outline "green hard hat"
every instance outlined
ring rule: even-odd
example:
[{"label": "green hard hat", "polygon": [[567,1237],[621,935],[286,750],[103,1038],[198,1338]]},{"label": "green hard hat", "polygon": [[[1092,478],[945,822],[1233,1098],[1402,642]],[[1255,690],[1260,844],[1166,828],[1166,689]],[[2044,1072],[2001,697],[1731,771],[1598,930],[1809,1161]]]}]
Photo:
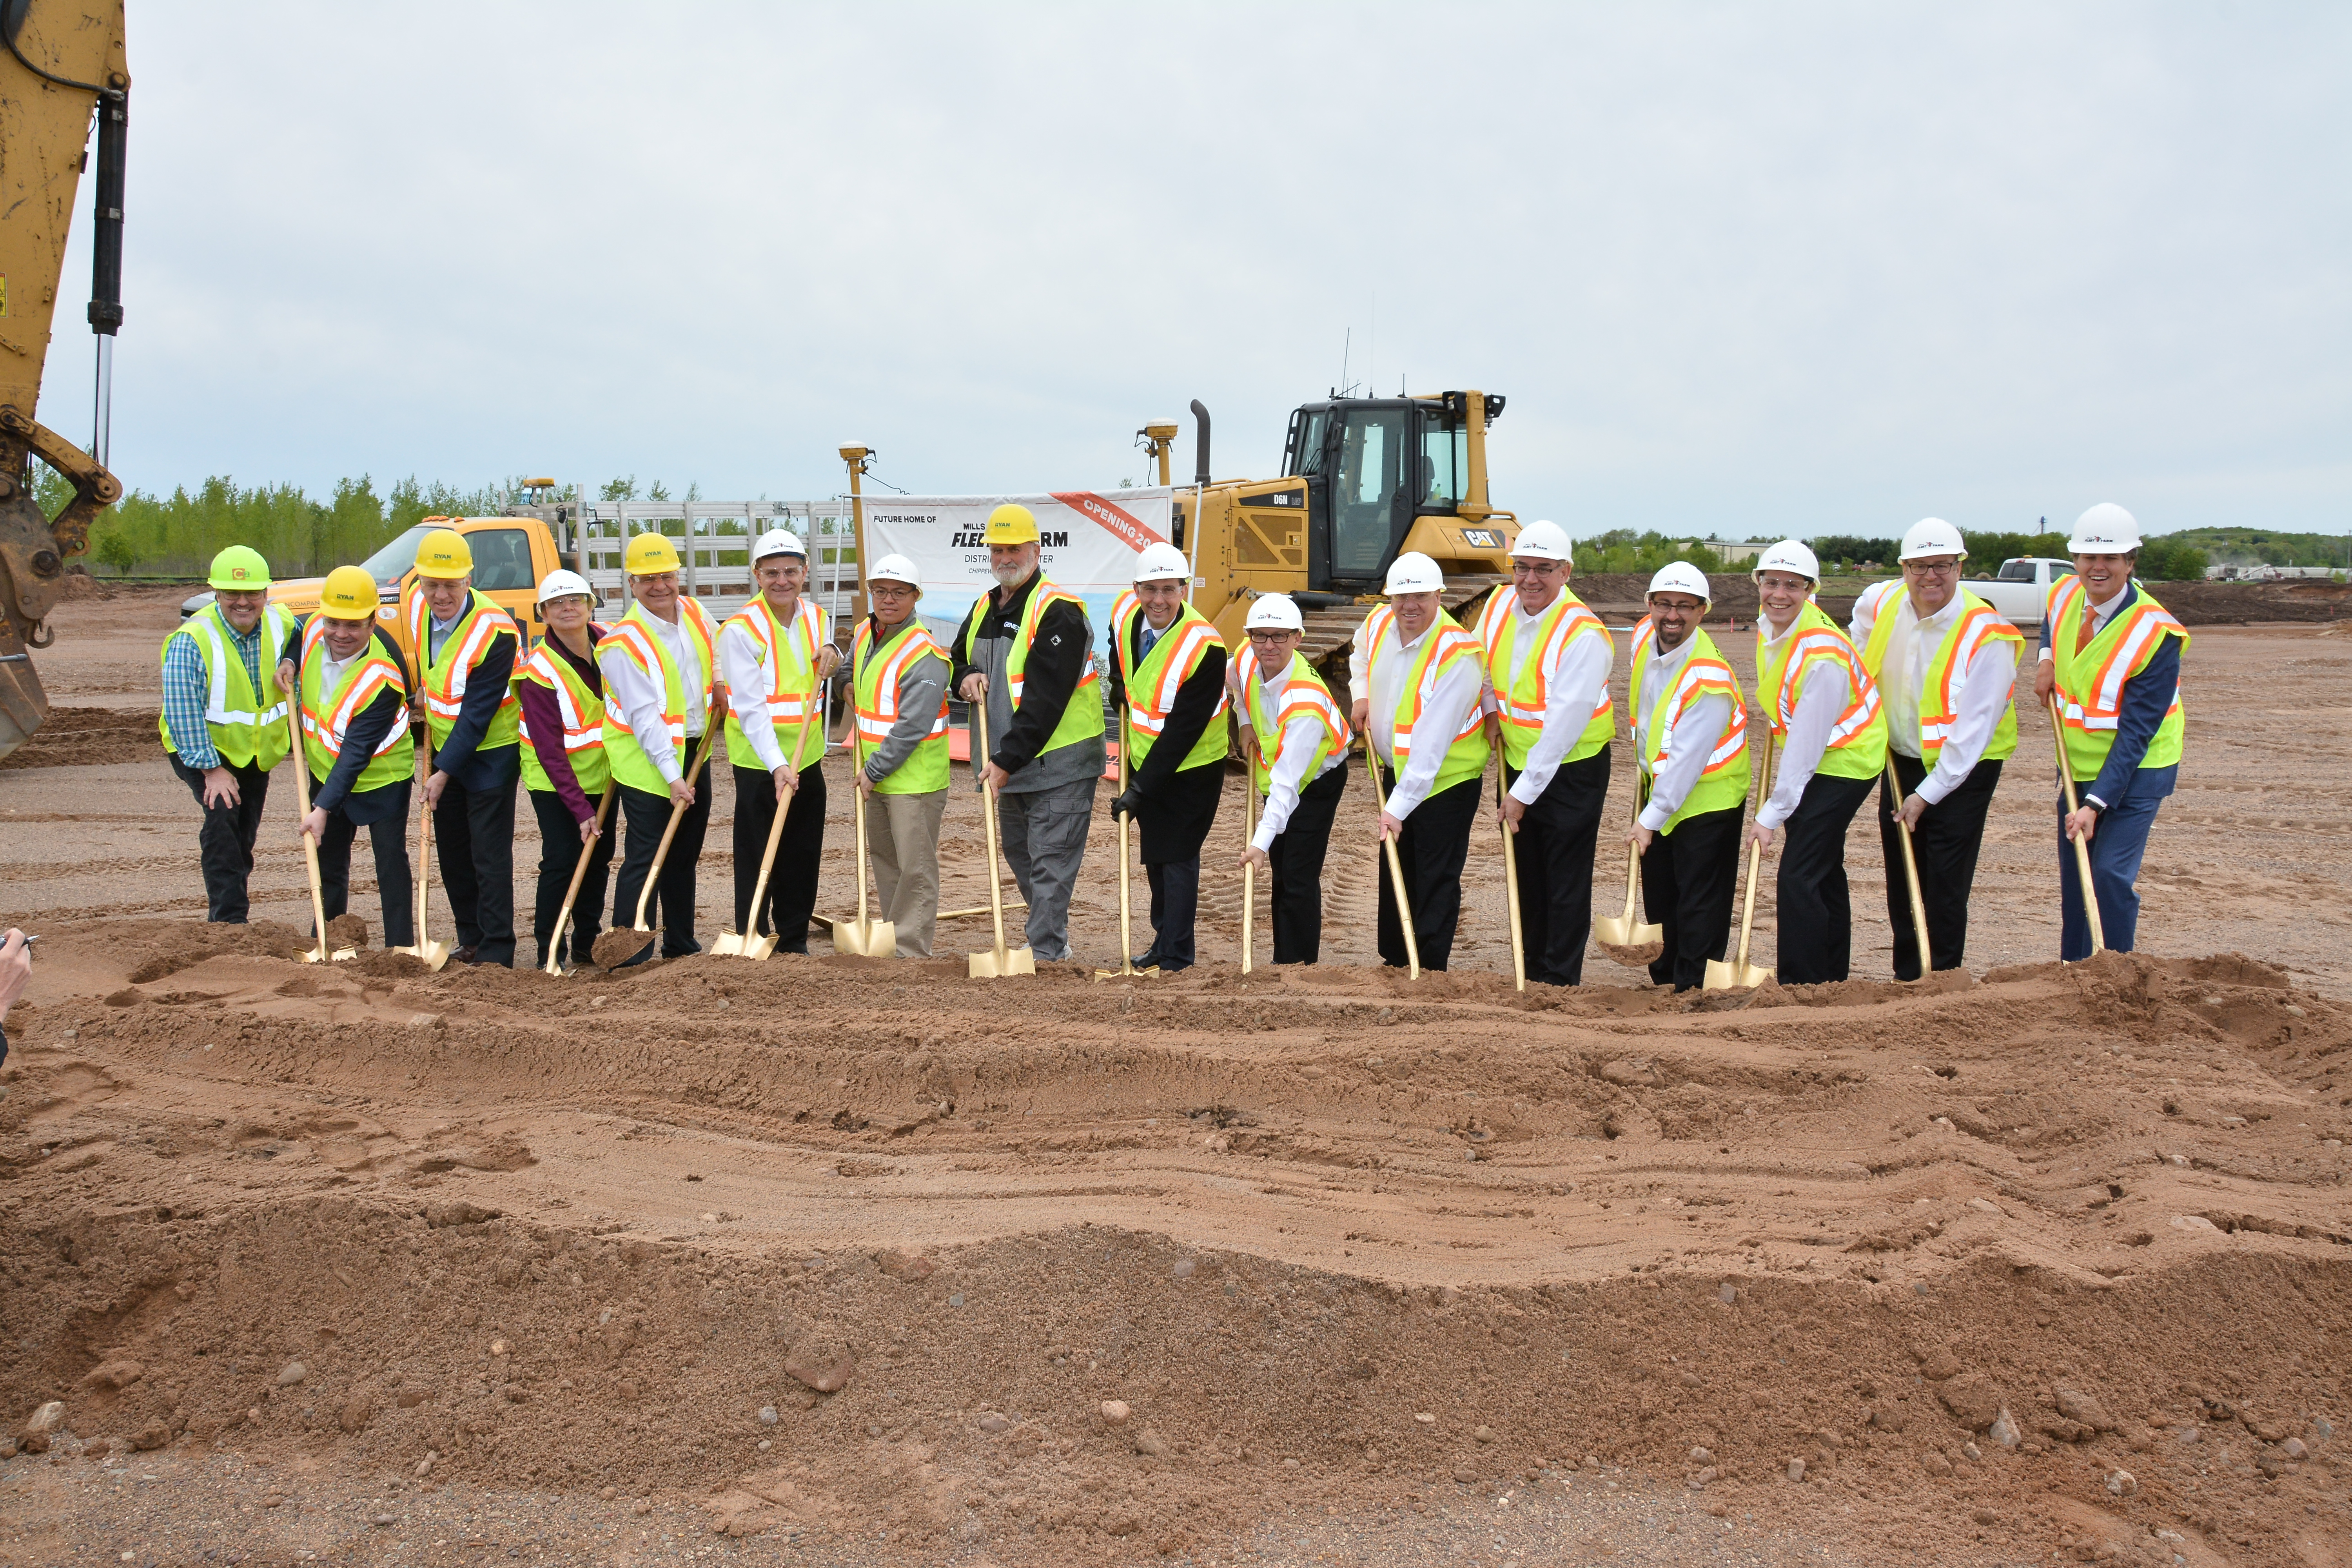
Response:
[{"label": "green hard hat", "polygon": [[266,589],[272,584],[268,561],[257,551],[245,545],[233,545],[219,552],[211,563],[208,585],[215,590],[253,591]]}]

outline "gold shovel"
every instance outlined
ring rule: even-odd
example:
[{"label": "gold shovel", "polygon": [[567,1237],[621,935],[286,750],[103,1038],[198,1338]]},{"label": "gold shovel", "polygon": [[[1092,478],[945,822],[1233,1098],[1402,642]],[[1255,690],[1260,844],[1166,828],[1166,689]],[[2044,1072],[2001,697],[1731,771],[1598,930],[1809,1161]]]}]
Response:
[{"label": "gold shovel", "polygon": [[[583,844],[562,908],[549,941],[549,959],[544,971],[551,975],[562,976],[561,955],[577,897],[583,885],[593,847],[593,844]],[[616,781],[609,780],[598,805],[595,821],[600,836],[604,828],[619,787]]]},{"label": "gold shovel", "polygon": [[[1629,843],[1626,903],[1622,917],[1597,917],[1592,923],[1593,938],[1607,957],[1625,965],[1643,968],[1664,952],[1663,929],[1660,924],[1639,922],[1636,918],[1641,852],[1640,846]],[[1638,821],[1645,793],[1638,773],[1634,794],[1634,817]]]},{"label": "gold shovel", "polygon": [[1245,753],[1244,780],[1244,908],[1242,926],[1242,973],[1246,975],[1252,972],[1255,900],[1255,860],[1246,858],[1255,841],[1256,795],[1254,771],[1255,737],[1253,735],[1251,750]]},{"label": "gold shovel", "polygon": [[[431,863],[433,803],[424,800],[421,813],[417,874],[415,899],[414,924],[417,941],[415,945],[390,949],[416,957],[431,971],[438,972],[448,961],[449,951],[446,943],[429,940],[426,935],[429,909],[429,869]],[[417,771],[418,793],[422,800],[424,784],[429,774],[429,730],[417,750]]]},{"label": "gold shovel", "polygon": [[[1409,979],[1418,981],[1420,971],[1417,940],[1396,841],[1383,835],[1381,843],[1400,917],[1400,923],[1408,957]],[[1385,794],[1381,779],[1380,764],[1368,735],[1366,739],[1366,755],[1375,799],[1376,818],[1385,815]]]},{"label": "gold shovel", "polygon": [[[1748,963],[1757,883],[1760,868],[1761,843],[1751,840],[1748,846],[1744,901],[1737,958],[1733,961],[1707,960],[1702,989],[1712,990],[1757,987],[1774,975],[1772,971]],[[1767,725],[1760,750],[1756,796],[1759,809],[1770,792],[1773,733]]]},{"label": "gold shovel", "polygon": [[[613,969],[635,957],[651,944],[655,932],[646,923],[646,911],[676,832],[691,802],[674,802],[669,819],[658,842],[640,894],[632,928],[607,931],[598,938],[591,957],[601,968]],[[710,714],[706,721],[706,730],[684,777],[690,790],[698,787],[699,777],[715,739],[722,728],[719,714]]]},{"label": "gold shovel", "polygon": [[1921,888],[1917,873],[1910,824],[1900,821],[1901,804],[1904,796],[1890,749],[1886,764],[1885,775],[1900,829],[1900,840],[1910,906],[1915,926],[1915,942],[1923,979],[1931,973],[1930,944]]},{"label": "gold shovel", "polygon": [[[1506,874],[1508,923],[1516,989],[1523,993],[1527,987],[1526,963],[1515,852],[1515,836],[1510,824],[1507,821],[1500,823]],[[1504,764],[1498,756],[1496,770],[1498,813],[1505,798]]]},{"label": "gold shovel", "polygon": [[1027,946],[1007,949],[998,866],[999,852],[995,790],[985,775],[990,753],[985,710],[986,695],[984,689],[972,710],[980,741],[978,763],[983,795],[984,826],[994,940],[992,951],[968,954],[968,978],[988,978],[1035,973],[1034,950]]},{"label": "gold shovel", "polygon": [[[773,814],[750,910],[749,923],[755,932],[761,921],[766,893],[785,821],[797,796],[797,786],[778,805]],[[772,930],[763,936],[724,931],[715,938],[710,951],[713,955],[740,956],[761,962],[772,955],[779,935]],[[817,700],[814,692],[803,700],[803,716],[795,734],[792,757],[798,758],[804,748],[811,710]]]},{"label": "gold shovel", "polygon": [[[2096,901],[2093,874],[2085,841],[2078,837],[2072,838],[2082,890],[2082,895],[2093,956],[2105,950],[2103,925]],[[2079,809],[2078,796],[2063,746],[2063,722],[2054,689],[2048,700],[2060,772],[2069,815]]]},{"label": "gold shovel", "polygon": [[865,792],[854,788],[862,773],[862,733],[853,731],[853,769],[855,853],[858,899],[856,921],[833,921],[832,935],[835,951],[855,955],[887,959],[896,956],[895,922],[868,920],[869,866],[866,822],[866,805]]},{"label": "gold shovel", "polygon": [[[318,844],[306,830],[300,833],[305,853],[313,907],[317,948],[301,955],[305,963],[344,962],[357,958],[357,949],[348,947],[329,952]],[[299,820],[310,815],[309,773],[299,727],[299,690],[289,694],[288,723],[292,739]]]},{"label": "gold shovel", "polygon": [[[1136,970],[1132,963],[1129,830],[1132,820],[1127,813],[1118,814],[1119,849],[1119,875],[1120,961],[1118,969],[1095,971],[1096,979],[1159,974],[1159,969]],[[1127,787],[1129,743],[1129,728],[1122,703],[1117,778],[1118,792],[1123,795]]]}]

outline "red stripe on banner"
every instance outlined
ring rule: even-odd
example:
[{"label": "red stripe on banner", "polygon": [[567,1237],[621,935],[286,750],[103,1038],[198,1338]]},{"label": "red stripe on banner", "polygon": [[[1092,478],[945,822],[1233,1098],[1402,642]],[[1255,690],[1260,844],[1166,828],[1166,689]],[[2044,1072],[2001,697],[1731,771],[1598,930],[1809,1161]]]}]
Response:
[{"label": "red stripe on banner", "polygon": [[1093,492],[1050,492],[1055,500],[1095,521],[1139,552],[1151,543],[1166,542],[1162,536],[1132,514]]}]

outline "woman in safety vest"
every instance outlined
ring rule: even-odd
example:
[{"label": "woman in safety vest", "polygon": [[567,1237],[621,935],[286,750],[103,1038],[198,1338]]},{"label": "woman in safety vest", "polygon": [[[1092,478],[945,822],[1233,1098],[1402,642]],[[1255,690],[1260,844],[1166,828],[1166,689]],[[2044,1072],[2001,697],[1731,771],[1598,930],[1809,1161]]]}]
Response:
[{"label": "woman in safety vest", "polygon": [[[840,662],[824,607],[807,594],[807,556],[799,536],[779,528],[762,534],[753,549],[753,573],[761,593],[720,626],[715,649],[720,675],[730,695],[724,732],[736,797],[732,830],[735,929],[748,938],[772,931],[778,952],[806,954],[809,926],[817,894],[827,802],[822,765],[827,739],[822,685]],[[751,910],[774,814],[791,801],[768,884],[766,910]]]},{"label": "woman in safety vest", "polygon": [[614,835],[598,826],[600,805],[611,777],[603,742],[604,681],[593,653],[608,629],[591,618],[596,595],[585,579],[566,569],[550,573],[538,587],[537,599],[548,632],[518,673],[514,688],[520,706],[520,773],[541,831],[541,846],[534,905],[536,967],[547,967],[554,928],[583,853],[590,857],[557,963],[574,965],[591,952],[598,934]]},{"label": "woman in safety vest", "polygon": [[1647,797],[1629,838],[1641,852],[1643,897],[1646,914],[1663,928],[1664,952],[1648,968],[1653,982],[1680,992],[1703,985],[1707,960],[1724,957],[1729,935],[1744,812],[1750,777],[1745,705],[1732,670],[1700,624],[1712,597],[1706,576],[1689,563],[1675,562],[1657,572],[1648,588],[1649,613],[1635,626],[1630,682],[1635,756]]},{"label": "woman in safety vest", "polygon": [[1303,637],[1303,616],[1286,595],[1265,594],[1254,600],[1244,625],[1249,643],[1230,668],[1229,681],[1243,724],[1250,765],[1249,785],[1265,798],[1254,837],[1241,858],[1270,870],[1275,963],[1315,963],[1319,956],[1322,871],[1331,827],[1347,782],[1346,755],[1353,734],[1325,681],[1296,651]]},{"label": "woman in safety vest", "polygon": [[1174,973],[1193,965],[1201,851],[1221,798],[1229,739],[1224,683],[1227,651],[1215,628],[1189,604],[1191,568],[1181,550],[1156,542],[1140,552],[1131,590],[1113,606],[1110,668],[1113,707],[1120,713],[1128,765],[1128,787],[1113,803],[1114,817],[1125,814],[1140,827],[1140,852],[1150,886],[1153,940],[1146,953],[1132,957],[1134,968]]},{"label": "woman in safety vest", "polygon": [[311,780],[311,809],[297,828],[317,842],[323,910],[330,921],[347,911],[351,850],[360,826],[369,828],[382,909],[383,946],[411,946],[415,943],[413,885],[406,832],[413,765],[406,718],[406,679],[397,642],[378,618],[380,596],[376,581],[362,567],[347,565],[332,570],[322,583],[320,610],[299,621],[281,649],[278,673],[280,685],[298,693],[304,757]]},{"label": "woman in safety vest", "polygon": [[1902,537],[1899,580],[1872,586],[1856,600],[1851,637],[1879,690],[1886,719],[1888,744],[1899,789],[1881,789],[1878,811],[1895,978],[1907,981],[1921,976],[1896,815],[1911,826],[1933,970],[1958,968],[1964,961],[1970,892],[1986,821],[2005,760],[2017,749],[2017,728],[2012,692],[2021,637],[1990,605],[1960,584],[1966,545],[1958,528],[1932,517],[1916,523]]},{"label": "woman in safety vest", "polygon": [[221,551],[209,568],[215,602],[167,635],[160,649],[162,684],[161,738],[174,773],[188,786],[204,813],[198,843],[211,921],[244,924],[248,912],[247,881],[270,772],[291,748],[286,723],[288,694],[277,679],[276,655],[294,625],[291,614],[268,601],[270,570],[259,552],[239,544]]},{"label": "woman in safety vest", "polygon": [[1759,805],[1750,836],[1770,853],[1776,830],[1787,833],[1776,881],[1777,980],[1783,984],[1833,983],[1850,978],[1852,911],[1843,857],[1848,826],[1885,769],[1887,727],[1879,691],[1844,631],[1811,601],[1821,573],[1814,552],[1797,540],[1784,540],[1761,553],[1751,574],[1760,596],[1756,661],[1758,702],[1777,742],[1778,772]]},{"label": "woman in safety vest", "polygon": [[2092,946],[2070,839],[2086,839],[2105,946],[2116,952],[2133,951],[2139,904],[2135,883],[2160,800],[2173,792],[2186,738],[2179,669],[2189,635],[2132,576],[2141,540],[2135,518],[2119,505],[2100,502],[2077,519],[2069,546],[2077,572],[2054,590],[2044,625],[2035,689],[2045,704],[2054,690],[2060,704],[2066,765],[2079,790],[2079,807],[2069,816],[2061,791],[2062,960],[2089,957]]},{"label": "woman in safety vest", "polygon": [[923,591],[915,566],[905,555],[890,554],[877,562],[866,574],[870,613],[855,636],[852,657],[856,768],[854,785],[868,798],[868,843],[882,919],[893,924],[898,955],[926,958],[932,955],[939,889],[938,844],[950,781],[949,659],[916,613]]},{"label": "woman in safety vest", "polygon": [[1512,583],[1492,592],[1477,623],[1486,668],[1486,711],[1502,752],[1507,791],[1496,812],[1514,837],[1527,978],[1557,986],[1579,984],[1591,917],[1594,862],[1608,790],[1616,718],[1609,689],[1615,647],[1606,628],[1568,585],[1573,570],[1571,541],[1559,524],[1539,519],[1526,525],[1511,542]]}]

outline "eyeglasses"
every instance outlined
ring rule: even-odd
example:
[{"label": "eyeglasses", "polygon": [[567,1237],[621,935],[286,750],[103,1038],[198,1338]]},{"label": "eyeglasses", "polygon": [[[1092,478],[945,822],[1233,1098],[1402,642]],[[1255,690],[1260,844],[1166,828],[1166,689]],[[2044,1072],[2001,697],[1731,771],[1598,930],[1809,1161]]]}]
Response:
[{"label": "eyeglasses", "polygon": [[1961,562],[1956,559],[1940,562],[1918,561],[1905,562],[1900,564],[1906,575],[1937,576],[1957,576],[1961,569]]}]

